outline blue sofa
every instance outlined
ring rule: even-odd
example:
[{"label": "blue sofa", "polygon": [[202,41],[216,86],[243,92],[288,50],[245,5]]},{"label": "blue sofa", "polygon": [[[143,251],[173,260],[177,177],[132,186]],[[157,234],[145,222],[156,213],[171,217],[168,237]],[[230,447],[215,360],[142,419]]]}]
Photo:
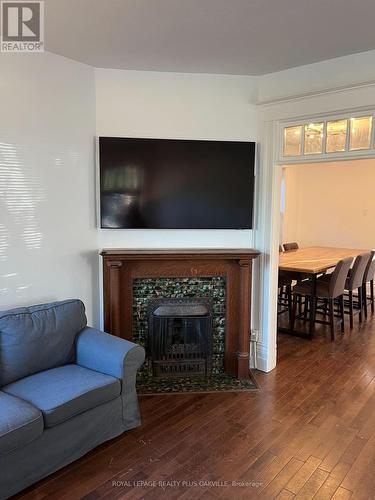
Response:
[{"label": "blue sofa", "polygon": [[82,456],[98,445],[121,434],[125,431],[140,425],[139,410],[135,384],[137,370],[144,361],[144,349],[135,344],[88,327],[83,303],[77,299],[0,312],[0,498],[5,499]]}]

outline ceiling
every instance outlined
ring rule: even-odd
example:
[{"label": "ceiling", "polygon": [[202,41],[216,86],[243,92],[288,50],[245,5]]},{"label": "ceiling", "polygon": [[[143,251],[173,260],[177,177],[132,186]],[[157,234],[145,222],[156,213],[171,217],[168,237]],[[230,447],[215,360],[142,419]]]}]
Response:
[{"label": "ceiling", "polygon": [[332,58],[369,50],[375,48],[375,0],[151,0],[45,0],[45,16],[46,22],[45,45],[47,50],[97,67],[161,71],[259,75]]}]

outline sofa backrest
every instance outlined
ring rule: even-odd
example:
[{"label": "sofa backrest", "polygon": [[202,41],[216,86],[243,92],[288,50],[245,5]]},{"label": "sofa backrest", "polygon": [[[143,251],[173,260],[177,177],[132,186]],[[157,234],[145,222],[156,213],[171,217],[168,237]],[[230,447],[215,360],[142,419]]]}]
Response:
[{"label": "sofa backrest", "polygon": [[75,351],[74,345],[77,333],[87,325],[84,304],[79,300],[73,299],[0,312],[0,387],[32,374],[69,363],[74,361]]}]

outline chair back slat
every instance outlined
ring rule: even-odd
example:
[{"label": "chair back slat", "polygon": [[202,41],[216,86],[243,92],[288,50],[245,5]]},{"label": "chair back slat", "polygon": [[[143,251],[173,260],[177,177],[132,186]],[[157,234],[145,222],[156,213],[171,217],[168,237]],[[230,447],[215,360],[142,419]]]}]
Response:
[{"label": "chair back slat", "polygon": [[290,250],[295,250],[299,249],[299,246],[297,242],[293,242],[289,243],[284,243],[283,246],[285,252],[292,251]]},{"label": "chair back slat", "polygon": [[374,258],[375,254],[375,251],[373,250],[370,255],[371,255],[365,270],[363,282],[364,284],[372,280],[374,276],[375,272],[375,262]]},{"label": "chair back slat", "polygon": [[350,274],[348,282],[346,286],[347,290],[351,291],[362,286],[365,271],[371,257],[371,253],[363,254],[357,256]]},{"label": "chair back slat", "polygon": [[375,271],[375,260],[373,260],[370,265],[366,275],[365,274],[364,282],[365,284],[373,280],[374,279]]},{"label": "chair back slat", "polygon": [[344,294],[346,280],[348,275],[349,270],[353,260],[352,258],[347,258],[339,261],[336,266],[333,272],[330,280],[329,291],[329,296],[333,298],[339,297]]}]

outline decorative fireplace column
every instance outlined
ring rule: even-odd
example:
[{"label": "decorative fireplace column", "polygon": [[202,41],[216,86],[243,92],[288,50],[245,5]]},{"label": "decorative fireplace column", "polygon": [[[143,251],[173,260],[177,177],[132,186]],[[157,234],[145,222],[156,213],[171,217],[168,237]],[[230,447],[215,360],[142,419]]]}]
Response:
[{"label": "decorative fireplace column", "polygon": [[249,352],[251,328],[251,267],[252,261],[248,259],[238,261],[240,268],[240,318],[238,342],[238,350],[236,354],[237,358],[237,378],[242,379],[247,377],[249,372]]},{"label": "decorative fireplace column", "polygon": [[240,379],[245,379],[249,377],[249,357],[251,316],[251,292],[252,260],[258,256],[260,252],[245,249],[237,250],[228,249],[220,250],[103,250],[101,254],[103,258],[104,286],[104,307],[105,331],[129,340],[133,340],[133,310],[134,306],[133,289],[133,282],[142,278],[172,278],[181,282],[189,278],[196,278],[221,277],[225,279],[226,286],[225,325],[225,343],[224,366],[225,372]]}]

